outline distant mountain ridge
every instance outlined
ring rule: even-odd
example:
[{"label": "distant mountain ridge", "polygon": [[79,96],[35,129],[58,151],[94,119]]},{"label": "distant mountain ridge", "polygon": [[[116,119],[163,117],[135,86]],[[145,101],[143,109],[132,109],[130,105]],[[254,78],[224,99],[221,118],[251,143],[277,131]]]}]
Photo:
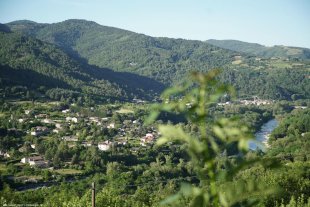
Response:
[{"label": "distant mountain ridge", "polygon": [[265,58],[279,57],[280,58],[291,58],[310,59],[310,49],[306,48],[297,47],[281,46],[278,45],[270,47],[265,46],[255,43],[251,43],[235,40],[219,40],[212,39],[205,41],[208,43],[216,46],[234,51],[251,54],[257,56]]}]

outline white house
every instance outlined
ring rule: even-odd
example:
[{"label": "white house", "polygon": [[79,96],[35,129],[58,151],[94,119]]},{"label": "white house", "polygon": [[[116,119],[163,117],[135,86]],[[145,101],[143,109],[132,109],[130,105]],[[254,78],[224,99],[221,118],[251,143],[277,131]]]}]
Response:
[{"label": "white house", "polygon": [[89,117],[89,120],[93,122],[99,122],[99,117]]},{"label": "white house", "polygon": [[44,119],[41,121],[42,123],[51,124],[55,122],[50,119],[45,118],[46,119]]},{"label": "white house", "polygon": [[102,151],[106,151],[109,150],[112,144],[112,142],[111,142],[107,140],[108,141],[100,142],[98,144],[98,149]]},{"label": "white house", "polygon": [[8,152],[4,153],[3,157],[4,156],[6,158],[10,158],[11,156]]},{"label": "white house", "polygon": [[66,109],[61,111],[63,112],[61,113],[69,113],[70,111],[70,109]]},{"label": "white house", "polygon": [[78,122],[78,118],[74,117],[72,117],[72,121],[76,123]]},{"label": "white house", "polygon": [[11,157],[9,153],[8,152],[4,152],[0,150],[0,156],[2,156],[6,158],[10,158]]},{"label": "white house", "polygon": [[57,123],[56,122],[55,127],[61,129],[62,128],[62,124],[61,123]]},{"label": "white house", "polygon": [[108,128],[115,128],[115,124],[114,123],[110,123],[107,127]]},{"label": "white house", "polygon": [[74,117],[66,117],[66,121],[69,122],[71,121],[77,123],[78,122],[78,118]]},{"label": "white house", "polygon": [[47,165],[47,161],[46,163],[43,158],[40,156],[35,156],[31,157],[25,157],[21,159],[21,162],[27,164],[28,162],[30,166],[33,166],[42,167]]},{"label": "white house", "polygon": [[24,163],[25,164],[29,162],[29,158],[25,157],[21,159],[21,163]]},{"label": "white house", "polygon": [[70,122],[72,119],[72,117],[66,117],[66,122]]},{"label": "white house", "polygon": [[30,114],[31,110],[25,110],[25,114],[27,115]]},{"label": "white house", "polygon": [[140,145],[145,146],[147,145],[145,144],[152,143],[154,142],[154,135],[150,133],[147,133],[145,137],[144,135],[144,137],[140,139]]}]

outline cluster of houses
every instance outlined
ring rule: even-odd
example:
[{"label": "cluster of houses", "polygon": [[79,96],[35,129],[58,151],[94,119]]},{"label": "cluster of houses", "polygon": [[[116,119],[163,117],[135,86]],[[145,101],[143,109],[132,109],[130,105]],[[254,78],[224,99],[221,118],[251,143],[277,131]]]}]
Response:
[{"label": "cluster of houses", "polygon": [[[121,123],[116,124],[114,121],[110,121],[111,118],[107,117],[103,118],[94,116],[86,117],[83,116],[78,113],[74,113],[69,109],[60,110],[63,118],[51,118],[50,114],[46,113],[37,113],[33,110],[25,110],[24,115],[15,120],[21,123],[36,123],[40,122],[42,123],[27,130],[28,134],[35,137],[44,137],[52,133],[61,135],[58,138],[67,143],[68,147],[72,147],[79,145],[86,147],[96,147],[101,151],[109,151],[115,147],[120,148],[118,147],[128,146],[132,152],[139,151],[140,147],[145,147],[154,143],[159,134],[154,127],[147,130],[144,136],[141,136],[142,122],[139,120],[125,120]],[[81,122],[89,126],[98,126],[102,129],[114,130],[116,134],[113,139],[98,142],[92,141],[81,140],[78,133],[68,131],[71,127]],[[49,161],[44,159],[42,156],[36,154],[21,158],[21,163],[28,164],[31,166],[36,167],[44,168],[49,166]],[[0,151],[0,156],[7,158],[11,157],[7,151]],[[134,138],[132,144],[134,145],[128,145],[128,134],[132,134]],[[19,146],[19,152],[26,152],[26,145]],[[134,99],[133,102],[139,104],[145,103],[145,101],[138,99]],[[29,143],[32,149],[36,148],[35,144]],[[11,120],[15,119],[11,115]],[[24,133],[26,132],[20,131]]]},{"label": "cluster of houses", "polygon": [[254,105],[258,106],[263,105],[269,105],[275,102],[273,101],[275,100],[265,100],[257,98],[254,98],[254,100],[240,100],[240,103],[244,105]]},{"label": "cluster of houses", "polygon": [[274,100],[267,100],[261,99],[256,96],[255,97],[254,95],[253,100],[241,100],[234,102],[226,101],[228,102],[221,103],[217,103],[218,106],[221,106],[230,105],[234,103],[238,103],[242,105],[254,105],[258,106],[263,105],[269,105],[274,103]]},{"label": "cluster of houses", "polygon": [[[101,151],[106,151],[111,150],[112,147],[120,147],[124,146],[128,144],[128,138],[126,138],[126,133],[132,132],[135,134],[139,134],[142,124],[139,120],[125,120],[123,124],[117,125],[113,122],[109,122],[110,117],[102,118],[93,116],[91,117],[84,117],[77,113],[71,113],[70,109],[65,109],[60,112],[64,114],[64,118],[60,120],[55,120],[48,117],[51,117],[47,114],[36,114],[31,110],[25,110],[26,116],[21,117],[22,120],[18,122],[27,122],[34,123],[39,121],[43,124],[40,126],[35,126],[26,132],[32,136],[37,137],[45,136],[51,133],[59,134],[61,132],[65,132],[65,136],[61,135],[60,139],[66,142],[69,147],[73,147],[79,144],[85,147],[95,146]],[[82,121],[88,125],[96,125],[102,127],[100,128],[112,129],[116,130],[117,135],[111,140],[101,141],[94,144],[94,141],[85,141],[79,139],[78,134],[74,135],[66,133],[66,129],[70,128],[70,126]],[[152,127],[139,141],[139,145],[144,147],[148,145],[152,145],[156,139],[158,135],[157,131]],[[48,166],[48,161],[46,161],[40,156],[33,156],[31,157],[24,157],[20,162],[34,166],[41,167]],[[10,157],[8,153],[0,151],[0,155],[4,157]],[[137,99],[135,101],[137,103],[143,103],[144,101]],[[31,148],[35,149],[36,146],[30,142]],[[137,141],[133,143],[138,144]],[[133,145],[131,148],[135,148]],[[32,117],[36,119],[30,118]]]}]

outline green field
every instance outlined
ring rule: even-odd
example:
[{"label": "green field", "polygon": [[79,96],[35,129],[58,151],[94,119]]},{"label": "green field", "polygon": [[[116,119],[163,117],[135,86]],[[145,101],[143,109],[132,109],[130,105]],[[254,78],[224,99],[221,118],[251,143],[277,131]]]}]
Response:
[{"label": "green field", "polygon": [[24,181],[32,179],[33,180],[37,180],[38,181],[43,179],[43,177],[39,175],[35,175],[31,176],[24,176],[14,177],[14,180]]},{"label": "green field", "polygon": [[83,173],[83,171],[74,169],[59,169],[52,171],[63,175],[74,175]]},{"label": "green field", "polygon": [[289,63],[281,61],[276,61],[278,62],[273,62],[270,64],[272,67],[279,68],[292,68],[292,65]]},{"label": "green field", "polygon": [[7,168],[5,164],[1,163],[0,164],[0,173],[2,174],[7,171]]},{"label": "green field", "polygon": [[134,111],[130,109],[122,108],[116,111],[118,113],[125,114],[130,113],[134,113]]}]

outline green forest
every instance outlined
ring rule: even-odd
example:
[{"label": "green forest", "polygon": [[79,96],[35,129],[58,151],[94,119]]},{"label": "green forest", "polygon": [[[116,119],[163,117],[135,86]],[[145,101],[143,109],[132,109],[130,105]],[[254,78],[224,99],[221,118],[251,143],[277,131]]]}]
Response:
[{"label": "green forest", "polygon": [[[125,76],[129,73],[140,75],[130,78],[131,83],[126,83],[130,89],[131,84],[142,83],[138,86],[133,85],[134,88],[142,88],[142,94],[147,94],[152,89],[156,92],[161,89],[160,84],[166,87],[185,81],[192,70],[197,70],[205,72],[215,68],[223,69],[219,79],[225,83],[233,84],[240,97],[258,95],[262,98],[291,100],[292,96],[296,98],[309,98],[309,58],[297,57],[288,57],[284,55],[274,55],[267,58],[258,56],[243,52],[236,52],[211,45],[206,42],[167,38],[156,38],[128,31],[110,27],[102,26],[94,22],[82,20],[67,20],[63,22],[52,24],[43,24],[27,21],[19,21],[8,23],[6,27],[14,32],[36,38],[42,41],[56,45],[68,54],[71,58],[80,63],[86,63],[97,67],[93,70],[97,73],[103,69],[110,72],[102,75],[110,82],[118,82],[110,77],[111,70],[125,73],[116,73],[113,77]],[[83,66],[84,70],[78,70],[79,74],[88,73],[89,69]],[[135,90],[128,93],[139,94]],[[128,78],[121,78],[121,83]],[[90,91],[95,90],[87,86]],[[126,88],[124,93],[118,90],[121,94],[126,93]],[[143,87],[150,86],[146,90]],[[146,80],[142,77],[151,78]]]}]

